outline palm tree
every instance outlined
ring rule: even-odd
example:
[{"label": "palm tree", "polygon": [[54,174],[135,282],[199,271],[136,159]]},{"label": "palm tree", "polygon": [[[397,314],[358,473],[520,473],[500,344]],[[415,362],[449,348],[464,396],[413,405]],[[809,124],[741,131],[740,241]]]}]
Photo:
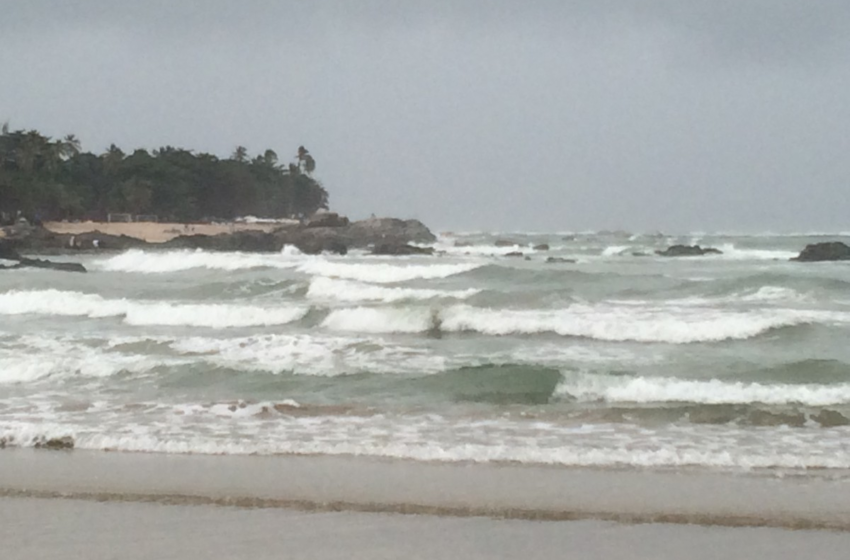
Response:
[{"label": "palm tree", "polygon": [[73,134],[68,134],[60,141],[59,141],[61,154],[63,158],[69,158],[78,155],[81,151],[81,144],[78,138]]},{"label": "palm tree", "polygon": [[114,173],[125,158],[124,152],[114,144],[111,144],[109,148],[101,157],[104,163],[104,167],[108,173]]},{"label": "palm tree", "polygon": [[315,170],[315,162],[314,158],[310,154],[309,152],[303,145],[298,148],[297,158],[299,162],[299,167],[302,167],[304,171],[309,175]]},{"label": "palm tree", "polygon": [[49,138],[43,136],[35,130],[30,130],[24,134],[19,143],[15,154],[17,166],[25,173],[31,172],[36,169],[36,164],[41,157],[42,161],[52,159]]},{"label": "palm tree", "polygon": [[277,153],[270,149],[268,149],[264,152],[263,159],[265,164],[271,167],[277,166],[278,158]]},{"label": "palm tree", "polygon": [[235,150],[230,158],[238,162],[243,163],[247,160],[247,149],[243,146],[239,145]]}]

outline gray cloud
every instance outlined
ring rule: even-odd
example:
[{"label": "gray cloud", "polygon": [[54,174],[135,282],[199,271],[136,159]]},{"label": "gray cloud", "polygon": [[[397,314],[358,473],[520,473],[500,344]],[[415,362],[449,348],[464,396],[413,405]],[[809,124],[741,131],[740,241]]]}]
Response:
[{"label": "gray cloud", "polygon": [[334,208],[360,217],[372,213],[417,216],[436,226],[450,228],[583,229],[621,227],[633,229],[846,229],[842,203],[850,175],[850,145],[845,131],[850,109],[843,98],[850,85],[849,3],[834,1],[749,0],[708,2],[599,0],[582,2],[434,1],[427,3],[318,1],[302,6],[290,2],[64,1],[32,0],[5,5],[0,22],[0,118],[57,135],[72,131],[81,136],[87,149],[101,150],[113,142],[126,147],[174,144],[227,155],[240,142],[257,152],[271,146],[283,155],[303,142],[315,153]]}]

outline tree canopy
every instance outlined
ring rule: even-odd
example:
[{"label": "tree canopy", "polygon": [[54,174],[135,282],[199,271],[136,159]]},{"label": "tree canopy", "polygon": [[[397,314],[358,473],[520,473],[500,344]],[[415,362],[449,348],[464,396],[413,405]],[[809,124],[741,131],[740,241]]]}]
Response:
[{"label": "tree canopy", "polygon": [[211,154],[167,146],[151,151],[139,149],[127,154],[114,144],[101,154],[82,152],[79,140],[73,134],[54,140],[35,130],[10,130],[7,124],[0,131],[0,210],[13,215],[20,211],[26,216],[43,220],[78,219],[103,220],[108,213],[156,214],[161,220],[191,221],[233,218],[250,215],[265,218],[302,217],[328,206],[328,193],[313,176],[316,161],[302,145],[294,157],[297,163],[280,165],[277,153],[269,148],[252,159],[244,146],[237,146],[230,158],[221,159]]}]

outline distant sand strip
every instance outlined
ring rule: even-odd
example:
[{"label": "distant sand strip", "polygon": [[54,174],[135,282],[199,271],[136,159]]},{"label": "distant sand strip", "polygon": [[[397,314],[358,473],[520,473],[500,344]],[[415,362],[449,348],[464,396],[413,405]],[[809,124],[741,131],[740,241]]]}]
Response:
[{"label": "distant sand strip", "polygon": [[199,224],[166,223],[144,222],[45,222],[43,227],[55,233],[75,235],[98,231],[110,235],[124,235],[140,239],[150,243],[161,243],[182,235],[213,235],[243,231],[262,231],[269,232],[288,224],[298,224],[297,219],[279,223],[221,223]]},{"label": "distant sand strip", "polygon": [[60,452],[26,449],[0,450],[0,496],[13,497],[59,498],[175,504],[201,504],[259,508],[285,508],[312,511],[382,512],[543,520],[593,519],[629,523],[673,523],[850,531],[850,486],[846,482],[815,478],[780,478],[696,472],[663,473],[638,471],[566,469],[505,465],[428,464],[350,457],[284,456],[262,457],[145,454],[141,453]]}]

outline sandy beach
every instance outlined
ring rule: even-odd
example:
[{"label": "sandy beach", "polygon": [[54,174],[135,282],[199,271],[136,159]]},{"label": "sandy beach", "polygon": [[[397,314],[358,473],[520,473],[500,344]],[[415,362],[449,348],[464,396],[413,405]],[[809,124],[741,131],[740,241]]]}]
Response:
[{"label": "sandy beach", "polygon": [[850,542],[850,489],[845,481],[780,479],[735,475],[625,471],[594,471],[503,466],[422,464],[343,457],[231,457],[8,449],[0,453],[0,524],[6,529],[3,558],[164,558],[197,559],[224,555],[239,558],[377,558],[446,559],[535,558],[677,559],[762,558],[789,559],[811,554],[820,559],[844,559]]},{"label": "sandy beach", "polygon": [[820,531],[790,531],[766,528],[733,528],[659,524],[627,525],[599,521],[545,522],[480,518],[455,519],[424,515],[398,515],[363,513],[311,513],[288,510],[82,501],[69,499],[0,498],[0,522],[4,528],[3,559],[11,560],[84,558],[88,560],[120,558],[124,560],[170,559],[247,558],[254,560],[289,558],[336,560],[360,559],[459,560],[527,559],[540,560],[571,558],[617,560],[651,559],[656,560],[717,560],[735,558],[786,560],[807,557],[829,560],[845,559],[850,542],[850,534]]},{"label": "sandy beach", "polygon": [[132,502],[136,501],[189,505],[228,505],[320,511],[426,514],[454,517],[480,516],[535,520],[601,520],[628,523],[664,522],[736,527],[743,526],[850,531],[850,487],[845,480],[809,478],[781,478],[701,472],[675,472],[567,469],[502,465],[471,465],[379,460],[346,456],[224,456],[86,452],[48,452],[30,449],[13,449],[0,452],[0,495],[8,497],[67,497],[105,501]]},{"label": "sandy beach", "polygon": [[75,235],[97,231],[111,235],[124,235],[140,239],[150,243],[161,243],[182,235],[215,235],[223,233],[231,233],[239,231],[261,231],[270,232],[288,223],[297,224],[297,220],[290,220],[285,222],[275,223],[241,223],[243,222],[198,224],[139,222],[45,222],[44,227],[50,231],[57,233]]}]

